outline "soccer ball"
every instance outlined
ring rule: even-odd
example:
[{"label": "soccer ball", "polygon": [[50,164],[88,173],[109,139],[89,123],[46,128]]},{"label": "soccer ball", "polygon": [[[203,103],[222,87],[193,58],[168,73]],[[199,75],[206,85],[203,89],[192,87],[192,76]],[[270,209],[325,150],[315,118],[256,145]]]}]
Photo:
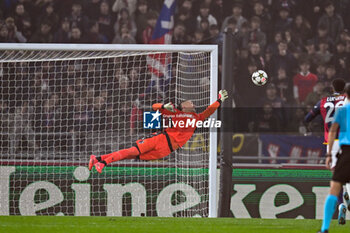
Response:
[{"label": "soccer ball", "polygon": [[260,86],[261,86],[267,83],[268,77],[266,72],[262,70],[258,70],[253,73],[251,77],[254,84]]}]

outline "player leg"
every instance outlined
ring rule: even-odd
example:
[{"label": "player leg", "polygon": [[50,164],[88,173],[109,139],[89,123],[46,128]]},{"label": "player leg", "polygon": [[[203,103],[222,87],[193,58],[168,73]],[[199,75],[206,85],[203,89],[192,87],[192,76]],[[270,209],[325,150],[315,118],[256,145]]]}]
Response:
[{"label": "player leg", "polygon": [[339,193],[341,189],[342,185],[340,182],[334,181],[332,180],[330,184],[331,188],[330,190],[330,194],[327,197],[324,206],[324,213],[322,227],[320,232],[328,232],[330,224],[331,221],[335,210]]},{"label": "player leg", "polygon": [[[338,196],[338,224],[342,224],[341,225],[345,224],[346,214],[346,206],[343,202],[343,190],[341,187],[341,189]],[[331,168],[334,169],[337,162],[338,158],[337,156],[340,149],[338,140],[335,140],[333,144],[332,151],[332,163]],[[328,147],[327,145],[327,149],[328,151]]]},{"label": "player leg", "polygon": [[[339,213],[340,211],[344,212],[344,225],[345,223],[345,219],[346,207],[350,212],[350,196],[349,198],[350,190],[350,183],[346,183],[344,187],[343,186],[343,191],[342,198],[343,196],[346,204],[345,204],[343,208],[342,206],[342,209],[339,208]],[[338,148],[339,147],[339,143],[337,143]],[[337,142],[339,141],[334,141]]]},{"label": "player leg", "polygon": [[140,154],[137,148],[135,147],[131,147],[131,148],[120,150],[119,151],[97,157],[95,155],[91,155],[90,157],[89,166],[89,170],[91,170],[93,166],[99,162],[100,162],[106,165],[112,162],[121,160],[126,159],[131,159],[136,157]]},{"label": "player leg", "polygon": [[110,153],[112,154],[103,155],[99,158],[96,159],[100,161],[98,162],[105,162],[106,164],[107,165],[113,162],[114,162],[126,159],[133,159],[137,157],[140,153],[138,149],[135,147],[131,147],[131,148],[120,150],[116,152]]},{"label": "player leg", "polygon": [[[346,223],[346,209],[347,209],[345,204],[343,203],[341,203],[338,207],[338,224],[343,225]],[[342,195],[342,193],[343,189],[341,189],[339,193],[339,195],[343,196]]]},{"label": "player leg", "polygon": [[96,157],[97,163],[94,164],[96,170],[100,173],[101,173],[104,167],[109,164],[113,162],[114,162],[126,159],[131,159],[135,158],[140,154],[139,150],[135,147],[131,147],[131,148],[120,150],[119,151],[104,155],[100,156],[101,157]]},{"label": "player leg", "polygon": [[[337,156],[338,153],[340,149],[339,145],[339,141],[337,140],[335,140],[333,144],[332,150],[331,152],[332,156],[332,160],[331,169],[334,170],[338,159]],[[329,144],[328,146],[327,144],[327,152],[328,150]]]},{"label": "player leg", "polygon": [[96,169],[99,173],[101,173],[103,168],[110,163],[126,159],[132,159],[136,158],[143,153],[146,153],[150,151],[154,148],[157,143],[157,134],[154,134],[149,137],[145,139],[141,139],[137,141],[135,146],[127,149],[119,150],[119,151],[97,157],[96,156],[97,163],[94,165]]},{"label": "player leg", "polygon": [[342,185],[350,181],[350,173],[348,169],[348,168],[350,164],[350,159],[346,157],[348,157],[350,153],[350,149],[348,148],[341,148],[343,149],[339,151],[338,160],[334,169],[334,171],[330,185],[330,192],[326,199],[324,206],[324,214],[322,228],[320,232],[328,232],[331,220],[335,210],[337,201],[337,197],[341,191]]},{"label": "player leg", "polygon": [[344,195],[345,202],[346,201],[347,208],[350,212],[350,196],[349,198],[350,190],[350,183],[346,183]]}]

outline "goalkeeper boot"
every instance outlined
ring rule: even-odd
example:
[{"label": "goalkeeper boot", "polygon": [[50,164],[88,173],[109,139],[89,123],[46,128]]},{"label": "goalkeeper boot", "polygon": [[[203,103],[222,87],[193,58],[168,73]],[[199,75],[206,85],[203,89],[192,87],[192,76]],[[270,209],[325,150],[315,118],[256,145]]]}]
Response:
[{"label": "goalkeeper boot", "polygon": [[316,233],[328,233],[328,230],[322,231],[321,230]]},{"label": "goalkeeper boot", "polygon": [[349,193],[348,192],[344,192],[343,196],[345,200],[347,207],[347,208],[350,212],[350,200]]},{"label": "goalkeeper boot", "polygon": [[345,203],[344,205],[343,203],[339,205],[339,209],[338,222],[340,225],[344,225],[346,221],[345,222],[346,214],[346,208],[347,210]]},{"label": "goalkeeper boot", "polygon": [[88,169],[91,170],[93,166],[97,163],[98,163],[98,160],[97,160],[95,155],[91,155],[90,158],[89,162]]},{"label": "goalkeeper boot", "polygon": [[102,173],[102,171],[105,166],[105,164],[100,162],[99,162],[94,165],[96,170],[100,173]]}]

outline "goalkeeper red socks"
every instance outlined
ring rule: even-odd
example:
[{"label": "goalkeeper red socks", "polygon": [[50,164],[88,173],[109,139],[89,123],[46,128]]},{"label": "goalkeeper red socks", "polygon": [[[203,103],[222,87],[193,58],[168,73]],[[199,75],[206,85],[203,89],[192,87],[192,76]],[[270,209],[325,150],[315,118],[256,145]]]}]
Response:
[{"label": "goalkeeper red socks", "polygon": [[113,162],[125,159],[131,159],[136,158],[139,154],[139,152],[136,147],[130,147],[132,148],[124,149],[119,151],[104,155],[101,156],[101,162],[104,161],[108,164]]}]

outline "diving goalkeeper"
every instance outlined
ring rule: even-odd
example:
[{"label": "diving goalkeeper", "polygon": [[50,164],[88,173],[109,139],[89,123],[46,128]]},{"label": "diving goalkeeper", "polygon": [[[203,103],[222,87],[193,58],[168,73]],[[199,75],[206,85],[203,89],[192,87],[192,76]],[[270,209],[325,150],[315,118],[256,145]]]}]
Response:
[{"label": "diving goalkeeper", "polygon": [[[109,164],[121,160],[138,158],[142,160],[153,160],[160,159],[168,155],[175,150],[183,146],[192,136],[196,128],[196,124],[182,126],[179,124],[170,128],[166,128],[163,132],[152,133],[149,137],[137,140],[135,146],[98,157],[91,154],[89,164],[89,171],[94,166],[97,171],[101,173],[104,167]],[[215,112],[224,100],[228,98],[227,90],[220,90],[218,99],[205,110],[201,113],[197,114],[195,111],[195,107],[191,100],[182,101],[176,109],[173,104],[169,103],[165,104],[155,103],[152,107],[155,111],[159,110],[164,117],[171,117],[172,122],[178,122],[182,121],[185,122],[188,120],[203,121]]]}]

